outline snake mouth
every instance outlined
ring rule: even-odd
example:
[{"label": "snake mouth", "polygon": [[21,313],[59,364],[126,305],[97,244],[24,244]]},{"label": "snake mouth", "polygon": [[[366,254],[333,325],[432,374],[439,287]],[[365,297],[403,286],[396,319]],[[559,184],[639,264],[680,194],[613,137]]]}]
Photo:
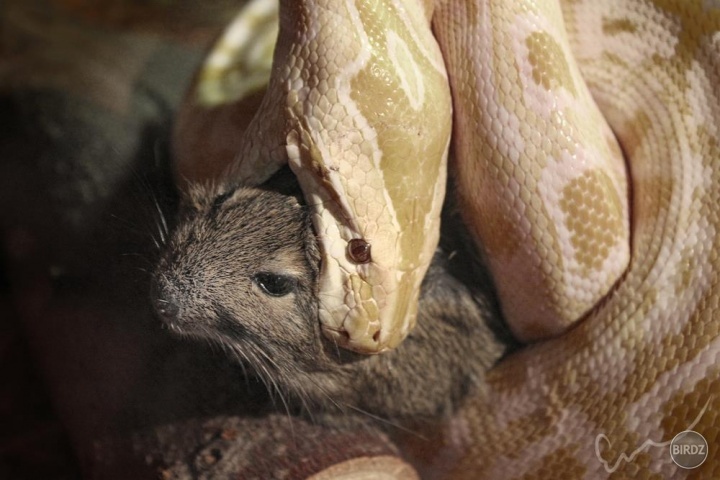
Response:
[{"label": "snake mouth", "polygon": [[322,330],[332,332],[332,333],[349,337],[349,335],[347,331],[341,328],[327,325],[322,324],[324,325],[321,325]]}]

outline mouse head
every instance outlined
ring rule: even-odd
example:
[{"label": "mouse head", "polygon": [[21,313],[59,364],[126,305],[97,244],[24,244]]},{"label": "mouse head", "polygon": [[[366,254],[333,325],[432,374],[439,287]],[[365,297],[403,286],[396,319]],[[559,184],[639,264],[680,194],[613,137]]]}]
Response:
[{"label": "mouse head", "polygon": [[423,284],[418,325],[398,349],[379,355],[360,355],[337,347],[320,332],[317,283],[320,266],[320,256],[308,208],[303,204],[296,181],[288,169],[259,188],[229,188],[193,187],[185,200],[177,222],[154,273],[152,297],[158,316],[175,332],[217,343],[250,367],[268,384],[307,403],[332,408],[350,406],[396,418],[438,414],[447,410],[481,379],[484,371],[499,357],[504,348],[491,331],[487,320],[496,316],[483,298],[483,288],[471,288],[452,273],[469,265],[463,254],[454,255],[455,261],[441,251],[437,254]]},{"label": "mouse head", "polygon": [[173,331],[218,342],[255,366],[260,373],[266,368],[271,376],[291,375],[291,368],[310,368],[310,363],[315,364],[322,344],[317,317],[316,284],[320,259],[306,208],[298,200],[297,192],[288,193],[282,182],[271,182],[261,188],[224,188],[197,186],[191,188],[181,208],[178,224],[170,237],[154,274],[152,296],[158,315]]}]

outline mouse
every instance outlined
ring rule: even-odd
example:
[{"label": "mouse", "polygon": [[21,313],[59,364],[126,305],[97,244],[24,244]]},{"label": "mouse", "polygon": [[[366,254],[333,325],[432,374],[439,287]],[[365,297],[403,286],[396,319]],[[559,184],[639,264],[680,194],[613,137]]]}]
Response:
[{"label": "mouse", "polygon": [[293,173],[286,166],[263,185],[250,187],[219,183],[190,185],[183,194],[176,220],[152,275],[151,297],[157,316],[173,333],[216,344],[290,402],[315,411],[358,411],[397,421],[450,415],[470,393],[482,390],[487,370],[516,346],[499,313],[491,282],[452,202],[447,202],[443,212],[441,240],[422,285],[416,327],[396,349],[371,356],[343,349],[322,334],[318,314],[318,278],[322,267],[319,246],[309,209]]}]

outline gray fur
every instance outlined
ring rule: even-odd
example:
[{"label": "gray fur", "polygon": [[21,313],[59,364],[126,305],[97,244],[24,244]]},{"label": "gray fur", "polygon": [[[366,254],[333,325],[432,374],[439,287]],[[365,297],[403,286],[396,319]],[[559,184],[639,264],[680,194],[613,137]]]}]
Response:
[{"label": "gray fur", "polygon": [[[505,351],[509,343],[491,298],[489,283],[483,276],[473,253],[462,248],[460,222],[446,212],[444,238],[452,238],[438,249],[423,286],[417,327],[396,350],[378,355],[359,355],[340,349],[321,334],[317,311],[317,280],[321,261],[307,206],[303,205],[296,186],[285,172],[261,188],[230,189],[197,187],[185,201],[178,222],[154,275],[154,301],[162,319],[180,333],[217,342],[253,368],[270,385],[275,385],[298,400],[331,409],[337,407],[359,409],[387,418],[412,420],[420,417],[441,415],[452,411],[467,393],[482,387],[485,372]],[[293,276],[297,282],[294,292],[280,298],[267,295],[251,278],[260,271]]]}]

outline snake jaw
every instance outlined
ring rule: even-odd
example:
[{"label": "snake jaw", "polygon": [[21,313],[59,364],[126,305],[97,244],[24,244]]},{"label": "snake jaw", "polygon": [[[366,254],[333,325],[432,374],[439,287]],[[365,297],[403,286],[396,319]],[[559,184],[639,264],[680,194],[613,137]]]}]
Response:
[{"label": "snake jaw", "polygon": [[[451,131],[452,107],[447,75],[440,50],[429,27],[429,11],[399,2],[321,3],[311,8],[302,2],[283,2],[279,10],[281,41],[275,46],[272,72],[262,63],[263,75],[270,74],[269,84],[258,113],[246,128],[234,159],[223,174],[239,184],[261,184],[288,161],[312,210],[323,258],[318,292],[320,320],[324,332],[342,346],[363,353],[377,353],[396,347],[414,326],[421,281],[430,263],[439,238],[440,212],[445,192],[447,157]],[[219,98],[238,98],[250,91],[233,83],[234,73],[254,58],[241,48],[250,24],[277,21],[277,9],[266,7],[241,13],[235,29],[230,28],[219,44],[211,66],[218,66],[221,83],[213,85],[214,73],[200,77]],[[361,239],[372,247],[369,259],[348,257],[348,242]],[[269,52],[269,35],[262,35],[262,51]],[[227,62],[227,56],[237,59],[239,66]],[[348,36],[347,31],[359,31],[358,35]],[[215,104],[212,95],[205,102]]]},{"label": "snake jaw", "polygon": [[[416,287],[423,279],[425,271],[422,257],[412,268],[403,270],[398,264],[398,238],[391,232],[384,232],[386,237],[395,238],[384,242],[378,241],[378,246],[389,245],[388,249],[377,248],[378,253],[370,263],[354,263],[343,250],[344,240],[333,241],[326,236],[320,236],[320,244],[324,245],[323,266],[319,288],[321,305],[319,317],[324,334],[340,346],[361,353],[371,354],[384,352],[395,348],[415,326],[419,291]],[[434,236],[429,235],[431,242]]]},{"label": "snake jaw", "polygon": [[[321,249],[322,264],[318,287],[319,317],[324,334],[341,346],[361,353],[379,353],[396,347],[415,325],[420,286],[439,240],[440,213],[445,192],[446,169],[451,129],[452,108],[447,75],[439,49],[422,10],[405,9],[402,3],[345,4],[342,12],[292,10],[289,4],[284,20],[291,23],[301,17],[307,22],[302,35],[294,39],[276,72],[284,78],[270,84],[283,89],[271,95],[284,99],[287,162],[299,180],[304,196],[314,213],[313,220]],[[368,251],[355,255],[348,251],[350,241],[369,245]],[[338,45],[336,54],[330,58],[324,52],[328,44]],[[344,34],[350,27],[361,32],[351,39]],[[375,28],[382,20],[389,28]]]},{"label": "snake jaw", "polygon": [[[406,274],[416,278],[415,272],[403,272],[393,278],[388,274],[389,268],[378,265],[358,265],[355,272],[345,272],[345,281],[340,280],[341,290],[329,285],[334,279],[332,275],[326,275],[320,285],[320,289],[332,292],[330,301],[322,299],[323,306],[320,310],[320,320],[323,332],[327,337],[343,347],[361,353],[372,354],[387,351],[396,347],[414,327],[417,313],[417,298],[412,296],[413,292],[406,296],[402,295],[402,284],[413,284],[414,278],[403,278]],[[407,301],[396,302],[399,297]],[[332,263],[334,259],[330,258],[325,260]]]},{"label": "snake jaw", "polygon": [[[384,225],[393,225],[388,206],[374,209],[380,215],[368,221],[358,215],[355,207],[344,194],[348,189],[347,181],[336,171],[327,167],[329,161],[300,116],[297,120],[298,128],[291,131],[287,138],[288,163],[298,177],[306,199],[313,205],[313,218],[322,252],[322,266],[319,284],[319,318],[324,334],[342,347],[362,353],[379,353],[395,347],[414,324],[414,317],[405,320],[406,314],[393,307],[394,295],[403,279],[401,275],[389,275],[398,269],[398,234],[394,229]],[[368,258],[353,259],[348,248],[358,240],[368,245]],[[398,317],[405,319],[402,328],[398,330],[393,326]]]},{"label": "snake jaw", "polygon": [[[438,219],[445,191],[444,169],[449,143],[449,137],[439,151],[442,155],[436,182],[427,198],[429,206],[423,206],[422,201],[411,195],[407,203],[413,204],[404,220],[407,230],[400,229],[393,201],[384,189],[379,190],[381,197],[373,203],[372,192],[362,198],[369,204],[365,215],[359,215],[355,197],[347,194],[352,188],[348,179],[331,166],[335,163],[351,163],[357,159],[329,158],[328,148],[322,146],[317,139],[318,133],[310,130],[304,117],[295,116],[295,127],[287,136],[287,152],[289,165],[298,178],[305,197],[313,209],[313,219],[322,253],[322,265],[319,283],[319,318],[324,334],[340,346],[360,353],[373,354],[393,349],[405,338],[415,325],[421,283],[439,239]],[[368,245],[368,258],[354,259],[348,248],[355,242]],[[403,251],[401,247],[408,244],[405,234],[414,237],[415,252]]]}]

